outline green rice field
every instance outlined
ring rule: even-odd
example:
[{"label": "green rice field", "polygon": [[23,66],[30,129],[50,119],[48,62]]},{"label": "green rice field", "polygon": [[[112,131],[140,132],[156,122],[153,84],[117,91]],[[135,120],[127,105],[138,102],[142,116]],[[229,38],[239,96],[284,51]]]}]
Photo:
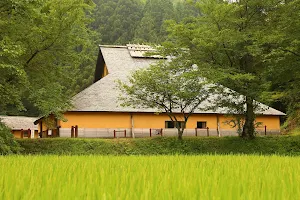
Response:
[{"label": "green rice field", "polygon": [[0,199],[108,199],[119,200],[128,199],[210,199],[216,200],[233,199],[268,199],[273,200],[300,199],[300,157],[227,155],[177,156],[172,156],[0,156]]}]

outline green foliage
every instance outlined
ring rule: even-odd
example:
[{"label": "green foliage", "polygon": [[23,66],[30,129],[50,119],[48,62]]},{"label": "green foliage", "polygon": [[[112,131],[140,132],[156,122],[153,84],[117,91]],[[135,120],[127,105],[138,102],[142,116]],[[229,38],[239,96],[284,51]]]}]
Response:
[{"label": "green foliage", "polygon": [[292,135],[299,136],[300,134],[300,128],[297,128],[295,129],[291,132],[289,133]]},{"label": "green foliage", "polygon": [[165,21],[170,20],[174,20],[178,22],[182,21],[184,19],[188,18],[192,16],[196,16],[200,14],[197,9],[194,9],[191,4],[185,1],[158,0],[147,0],[144,7],[143,12],[143,16],[135,32],[134,42],[145,43],[160,44],[166,40],[168,34],[166,28]]},{"label": "green foliage", "polygon": [[277,136],[257,137],[253,140],[242,140],[237,137],[201,137],[197,138],[187,137],[183,140],[178,140],[172,137],[147,138],[129,139],[65,139],[61,138],[53,139],[38,139],[34,140],[30,139],[23,139],[18,141],[23,149],[22,154],[35,154],[74,155],[89,155],[93,154],[102,155],[168,155],[181,154],[188,155],[211,154],[258,154],[269,155],[273,154],[286,155],[300,155],[300,135],[295,136]]},{"label": "green foliage", "polygon": [[153,17],[149,14],[146,13],[142,19],[141,20],[135,32],[135,37],[134,42],[139,43],[146,43],[144,42],[152,43],[150,42],[158,44],[160,39],[158,34],[156,33],[155,28],[155,21]]},{"label": "green foliage", "polygon": [[95,10],[94,15],[95,20],[91,26],[100,33],[103,44],[126,44],[131,41],[132,41],[134,36],[134,32],[142,16],[142,11],[143,7],[140,0],[94,0],[97,6]]},{"label": "green foliage", "polygon": [[[17,105],[18,110],[22,109],[24,98],[38,109],[41,115],[56,114],[60,111],[66,109],[69,105],[68,101],[73,94],[78,83],[84,87],[82,79],[86,79],[82,75],[81,71],[85,70],[91,70],[91,64],[94,68],[94,58],[96,51],[91,50],[94,46],[93,37],[97,35],[87,27],[91,21],[89,14],[94,6],[83,0],[41,0],[33,1],[11,0],[6,0],[1,2],[0,44],[2,50],[0,54],[1,58],[0,66],[1,74],[0,88],[1,100],[2,112],[7,111],[7,105]],[[93,73],[90,71],[89,76]]]},{"label": "green foliage", "polygon": [[22,149],[19,144],[20,143],[16,142],[13,136],[10,131],[11,130],[0,121],[0,155],[6,155],[8,154],[19,153]]},{"label": "green foliage", "polygon": [[265,34],[264,33],[263,41],[268,44],[268,51],[265,56],[265,62],[269,63],[269,68],[266,74],[265,74],[270,82],[270,87],[267,94],[272,97],[270,100],[284,104],[289,115],[287,121],[284,125],[284,130],[289,131],[300,126],[300,82],[300,72],[299,68],[300,50],[300,21],[299,14],[300,0],[294,0],[292,1],[287,1],[283,4],[279,4],[273,12],[270,12],[269,25],[263,30]]},{"label": "green foliage", "polygon": [[96,8],[93,14],[95,20],[92,24],[93,29],[100,33],[102,41],[102,44],[127,44],[131,42],[138,43],[151,43],[158,44],[164,41],[167,36],[166,28],[164,24],[165,20],[173,19],[179,21],[187,17],[196,15],[198,14],[197,10],[193,9],[190,4],[184,1],[160,0],[95,0]]},{"label": "green foliage", "polygon": [[[267,28],[273,35],[272,20],[269,19],[280,6],[284,7],[288,6],[277,1],[262,1],[258,0],[246,1],[238,1],[235,3],[230,3],[223,1],[206,0],[194,3],[195,8],[197,8],[201,11],[201,15],[179,23],[172,21],[169,22],[168,29],[170,36],[167,45],[173,49],[177,46],[185,48],[189,55],[185,59],[192,60],[204,73],[205,77],[231,89],[237,92],[226,92],[226,88],[222,92],[225,97],[222,102],[223,106],[230,107],[237,111],[244,116],[245,120],[242,132],[242,137],[254,137],[255,131],[255,124],[254,126],[256,106],[254,99],[258,101],[265,100],[261,98],[263,93],[268,89],[270,82],[267,78],[266,74],[274,67],[270,63],[266,61],[266,57],[269,57],[275,53],[270,54],[272,47],[271,39],[267,40],[264,32]],[[236,104],[240,94],[246,96],[241,103]],[[275,67],[280,70],[280,65]],[[276,69],[271,71],[276,74]],[[292,71],[298,71],[294,67]],[[293,97],[297,96],[295,92]]]},{"label": "green foliage", "polygon": [[287,119],[282,126],[282,131],[287,134],[289,134],[291,132],[298,132],[296,131],[300,129],[300,110],[298,109],[299,110],[294,110],[290,111],[290,112]]},{"label": "green foliage", "polygon": [[153,43],[158,44],[165,40],[167,35],[167,33],[164,28],[164,21],[170,19],[174,19],[175,17],[174,7],[172,1],[170,0],[147,0],[145,6],[143,10],[143,17],[138,27],[137,28],[135,36],[136,41],[143,42]]}]

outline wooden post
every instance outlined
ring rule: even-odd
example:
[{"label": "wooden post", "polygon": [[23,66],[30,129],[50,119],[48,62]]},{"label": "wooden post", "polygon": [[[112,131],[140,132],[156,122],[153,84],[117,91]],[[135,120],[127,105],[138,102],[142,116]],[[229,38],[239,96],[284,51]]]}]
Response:
[{"label": "wooden post", "polygon": [[43,138],[43,132],[42,119],[40,122],[40,133],[39,134],[40,138]]},{"label": "wooden post", "polygon": [[195,135],[197,138],[197,128],[195,128]]},{"label": "wooden post", "polygon": [[74,138],[74,126],[71,126],[71,138]]},{"label": "wooden post", "polygon": [[21,136],[19,137],[24,138],[24,132],[22,128],[21,131]]},{"label": "wooden post", "polygon": [[161,127],[161,136],[163,136],[163,129]]},{"label": "wooden post", "polygon": [[77,125],[73,128],[75,128],[75,138],[78,138],[78,125]]},{"label": "wooden post", "polygon": [[125,128],[124,133],[125,139],[126,137],[126,130]]},{"label": "wooden post", "polygon": [[28,138],[31,138],[31,131],[32,130],[28,129]]},{"label": "wooden post", "polygon": [[209,138],[209,127],[207,127],[207,135]]},{"label": "wooden post", "polygon": [[130,115],[131,119],[131,128],[132,138],[135,138],[134,125],[134,120],[132,112]]},{"label": "wooden post", "polygon": [[114,138],[116,138],[116,131],[114,129]]},{"label": "wooden post", "polygon": [[265,124],[265,130],[264,131],[266,136],[267,134],[267,126]]},{"label": "wooden post", "polygon": [[220,125],[219,114],[217,114],[217,134],[219,138],[220,136]]},{"label": "wooden post", "polygon": [[150,137],[152,137],[152,131],[150,127]]}]

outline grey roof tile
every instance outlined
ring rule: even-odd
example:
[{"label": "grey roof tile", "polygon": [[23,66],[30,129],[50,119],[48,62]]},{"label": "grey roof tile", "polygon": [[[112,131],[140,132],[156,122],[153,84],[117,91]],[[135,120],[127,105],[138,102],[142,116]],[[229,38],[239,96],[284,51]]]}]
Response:
[{"label": "grey roof tile", "polygon": [[0,120],[6,125],[13,130],[22,130],[20,129],[26,130],[30,128],[32,130],[37,130],[37,125],[34,125],[34,121],[38,119],[38,118],[31,117],[19,116],[0,116]]},{"label": "grey roof tile", "polygon": [[[116,83],[117,80],[126,81],[131,72],[138,69],[147,67],[151,64],[155,63],[159,59],[149,58],[136,58],[131,56],[129,51],[126,46],[107,46],[100,46],[100,49],[103,55],[109,74],[92,85],[79,93],[73,97],[72,101],[74,108],[70,111],[92,111],[115,112],[159,112],[158,110],[141,108],[124,107],[120,106],[120,103],[117,98],[121,95]],[[229,111],[225,108],[220,108],[214,111],[210,110],[206,111],[200,108],[210,104],[207,102],[203,102],[199,109],[195,110],[195,113],[216,113],[225,114]],[[267,115],[285,115],[284,113],[260,103],[262,109],[264,110],[259,113]]]}]

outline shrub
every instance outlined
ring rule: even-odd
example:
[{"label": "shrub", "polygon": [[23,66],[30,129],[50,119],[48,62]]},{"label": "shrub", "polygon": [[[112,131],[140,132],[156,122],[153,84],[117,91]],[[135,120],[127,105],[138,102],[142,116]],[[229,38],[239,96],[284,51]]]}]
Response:
[{"label": "shrub", "polygon": [[294,134],[295,132],[299,132],[300,128],[300,109],[289,113],[288,116],[289,116],[285,122],[282,126],[282,132],[285,134]]},{"label": "shrub", "polygon": [[289,155],[300,156],[300,135],[297,136],[275,136],[257,137],[253,140],[244,140],[238,137],[185,137],[183,141],[179,141],[174,137],[137,138],[133,139],[132,138],[106,139],[62,138],[21,139],[17,140],[24,149],[21,154],[40,154],[69,155],[167,155],[182,154],[186,155],[209,154],[257,154],[270,155],[274,154],[283,155]]},{"label": "shrub", "polygon": [[5,155],[9,154],[18,153],[20,152],[21,148],[18,142],[16,142],[12,134],[11,133],[9,128],[0,121],[0,155]]}]

